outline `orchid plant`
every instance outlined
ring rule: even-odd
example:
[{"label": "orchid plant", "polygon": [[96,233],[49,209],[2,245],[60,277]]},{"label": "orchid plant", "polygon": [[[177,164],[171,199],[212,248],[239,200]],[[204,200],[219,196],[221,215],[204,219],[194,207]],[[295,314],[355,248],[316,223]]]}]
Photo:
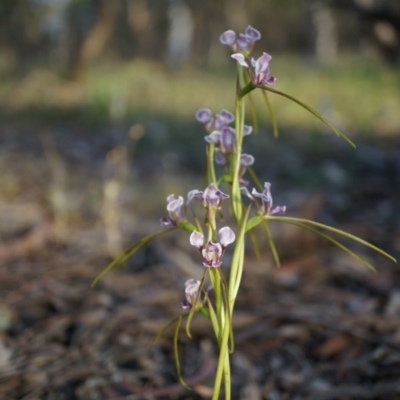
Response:
[{"label": "orchid plant", "polygon": [[[184,286],[184,299],[181,303],[182,313],[168,324],[155,338],[159,337],[175,324],[174,351],[178,376],[182,384],[187,386],[182,377],[178,351],[178,336],[183,321],[186,317],[186,333],[190,337],[191,321],[195,314],[200,314],[210,322],[218,345],[219,355],[214,384],[212,399],[217,400],[222,392],[226,400],[231,399],[231,382],[230,355],[234,349],[234,339],[232,324],[235,303],[240,286],[244,265],[246,235],[251,235],[255,244],[254,229],[260,225],[265,232],[276,264],[280,266],[279,257],[270,232],[269,223],[273,221],[291,224],[305,229],[331,242],[352,257],[374,270],[370,263],[330,235],[335,234],[362,244],[396,262],[393,257],[368,242],[338,229],[309,220],[285,216],[286,206],[273,206],[271,183],[265,182],[262,187],[254,173],[250,174],[257,188],[248,189],[250,182],[243,177],[255,161],[253,156],[242,151],[244,138],[252,133],[253,128],[245,123],[245,100],[249,99],[249,105],[253,104],[251,95],[254,90],[260,90],[264,97],[276,136],[277,125],[268,97],[270,93],[288,98],[308,111],[327,125],[339,136],[354,146],[348,138],[315,110],[295,98],[272,87],[278,81],[270,73],[271,56],[264,52],[258,59],[250,58],[255,42],[261,38],[260,32],[250,26],[243,33],[237,34],[230,29],[220,36],[220,42],[232,49],[232,59],[236,61],[238,72],[234,114],[224,109],[215,115],[207,108],[197,110],[196,118],[204,127],[206,132],[205,141],[207,160],[207,186],[204,190],[194,189],[189,192],[186,199],[172,194],[166,198],[168,215],[160,220],[163,229],[142,239],[127,249],[96,277],[94,284],[113,268],[121,266],[130,257],[152,240],[171,231],[181,229],[189,235],[188,242],[199,250],[199,262],[203,267],[203,275],[187,280]],[[193,201],[199,201],[204,214],[203,225],[196,216],[191,223],[186,215],[196,215],[193,209]],[[220,215],[227,211],[233,214],[234,226],[219,227]],[[233,247],[230,265],[221,268],[224,262],[224,255],[228,246]],[[222,166],[223,174],[217,177],[216,164]]]}]

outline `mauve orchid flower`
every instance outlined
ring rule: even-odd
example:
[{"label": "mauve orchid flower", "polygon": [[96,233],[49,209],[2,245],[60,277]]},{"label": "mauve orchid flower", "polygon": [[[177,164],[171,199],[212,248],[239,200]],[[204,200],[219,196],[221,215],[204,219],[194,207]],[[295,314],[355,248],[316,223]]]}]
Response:
[{"label": "mauve orchid flower", "polygon": [[188,197],[187,204],[195,197],[199,198],[202,202],[203,206],[206,207],[210,206],[220,208],[222,204],[225,199],[229,198],[229,196],[222,192],[216,185],[212,183],[203,192],[196,189],[189,192],[187,197]]},{"label": "mauve orchid flower", "polygon": [[189,309],[192,308],[196,300],[196,298],[198,294],[200,284],[200,280],[190,279],[185,282],[185,290],[186,300],[182,301],[181,304],[181,308],[185,309]]},{"label": "mauve orchid flower", "polygon": [[217,243],[210,241],[204,244],[204,235],[200,232],[195,231],[191,233],[190,240],[191,244],[199,249],[203,258],[203,265],[206,267],[212,267],[216,268],[221,266],[222,262],[221,259],[224,253],[226,247],[230,244],[235,240],[235,235],[230,227],[224,227],[219,230],[218,234],[219,238],[219,242]]},{"label": "mauve orchid flower", "polygon": [[168,201],[167,207],[166,207],[169,214],[169,217],[165,217],[160,220],[162,226],[176,226],[179,222],[183,220],[182,214],[181,212],[181,208],[184,202],[183,196],[179,196],[176,200],[174,194],[172,194],[167,197],[167,203]]},{"label": "mauve orchid flower", "polygon": [[223,45],[227,45],[231,48],[233,52],[242,51],[250,53],[253,47],[255,42],[261,38],[261,33],[257,30],[250,26],[248,26],[243,34],[242,32],[237,36],[233,30],[228,30],[221,34],[220,41]]},{"label": "mauve orchid flower", "polygon": [[212,132],[216,130],[218,131],[232,123],[234,121],[234,117],[232,113],[224,109],[219,112],[213,116],[211,110],[205,108],[203,109],[199,109],[196,113],[196,119],[201,123],[205,125],[207,131]]},{"label": "mauve orchid flower", "polygon": [[270,189],[272,184],[265,182],[263,192],[259,193],[254,187],[253,189],[251,195],[246,188],[241,188],[241,192],[251,198],[255,197],[260,198],[262,203],[259,209],[260,212],[265,215],[283,214],[286,210],[286,206],[278,206],[273,209],[273,201]]},{"label": "mauve orchid flower", "polygon": [[243,54],[239,53],[232,54],[231,57],[235,59],[239,64],[248,69],[251,79],[254,84],[258,86],[262,86],[267,84],[272,85],[276,83],[276,78],[270,75],[269,62],[272,58],[269,54],[264,52],[263,55],[256,60],[253,57],[251,60],[251,64],[254,68],[254,74],[251,70],[250,67]]}]

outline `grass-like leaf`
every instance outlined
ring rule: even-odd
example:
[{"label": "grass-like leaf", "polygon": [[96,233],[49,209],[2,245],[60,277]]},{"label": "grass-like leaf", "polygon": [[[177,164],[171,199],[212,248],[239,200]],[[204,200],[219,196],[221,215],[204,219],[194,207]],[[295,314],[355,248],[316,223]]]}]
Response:
[{"label": "grass-like leaf", "polygon": [[102,279],[107,273],[113,269],[117,268],[122,267],[125,262],[138,251],[147,244],[154,239],[178,228],[174,226],[175,227],[170,227],[156,233],[147,236],[143,238],[136,242],[125,250],[119,255],[105,268],[98,274],[92,283],[90,287],[94,287],[100,279]]},{"label": "grass-like leaf", "polygon": [[268,242],[276,264],[278,268],[281,266],[279,256],[274,242],[269,228],[268,223],[266,219],[263,219],[263,226],[267,236]]},{"label": "grass-like leaf", "polygon": [[264,216],[258,215],[251,218],[251,219],[247,221],[245,229],[245,232],[247,232],[259,225],[265,218]]},{"label": "grass-like leaf", "polygon": [[376,271],[375,267],[363,258],[349,249],[349,248],[331,237],[311,227],[301,223],[297,223],[291,222],[292,225],[298,226],[315,234],[321,237],[330,242],[340,249],[345,252],[358,261],[365,265],[370,269],[375,272],[377,272]]},{"label": "grass-like leaf", "polygon": [[294,97],[285,93],[272,88],[268,86],[263,86],[265,87],[260,87],[260,89],[274,93],[287,98],[291,100],[299,105],[308,111],[330,128],[337,136],[343,138],[347,142],[353,147],[355,148],[356,146],[350,139],[337,128],[332,124],[317,111]]},{"label": "grass-like leaf", "polygon": [[258,133],[258,122],[257,115],[256,111],[253,97],[251,91],[248,95],[248,100],[251,118],[253,126],[254,133]]},{"label": "grass-like leaf", "polygon": [[182,320],[182,316],[179,316],[177,324],[174,333],[173,348],[174,346],[174,356],[176,367],[178,378],[181,384],[185,387],[190,390],[193,390],[186,383],[183,378],[181,372],[181,368],[179,356],[178,343],[179,332]]},{"label": "grass-like leaf", "polygon": [[273,130],[273,132],[274,138],[278,138],[279,134],[278,126],[276,117],[271,104],[270,100],[266,91],[262,91],[262,94],[267,107],[268,111],[270,117]]},{"label": "grass-like leaf", "polygon": [[319,228],[324,229],[347,238],[357,242],[371,249],[387,258],[396,263],[398,261],[394,257],[379,248],[364,240],[354,235],[348,233],[344,231],[329,226],[324,224],[309,220],[305,219],[288,217],[281,217],[267,216],[266,218],[270,220],[274,220],[284,222],[295,224],[301,224],[314,226]]},{"label": "grass-like leaf", "polygon": [[185,314],[180,315],[177,317],[176,317],[163,327],[152,339],[150,343],[151,346],[154,346],[156,342],[160,339],[161,335],[162,337],[172,325],[178,322],[178,320],[189,314],[187,313],[183,313]]}]

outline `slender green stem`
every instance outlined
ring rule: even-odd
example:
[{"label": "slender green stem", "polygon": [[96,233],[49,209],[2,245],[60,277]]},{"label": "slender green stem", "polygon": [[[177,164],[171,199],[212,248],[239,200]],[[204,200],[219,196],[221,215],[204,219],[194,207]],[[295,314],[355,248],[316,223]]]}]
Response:
[{"label": "slender green stem", "polygon": [[208,184],[212,183],[216,184],[217,181],[215,171],[214,160],[215,146],[212,142],[207,146],[206,150],[207,156],[207,176]]},{"label": "slender green stem", "polygon": [[236,151],[232,159],[232,191],[231,195],[232,201],[232,208],[238,224],[240,223],[242,216],[242,208],[241,199],[239,178],[240,168],[240,162],[242,146],[243,136],[244,112],[244,100],[240,98],[236,98],[235,114],[236,142]]}]

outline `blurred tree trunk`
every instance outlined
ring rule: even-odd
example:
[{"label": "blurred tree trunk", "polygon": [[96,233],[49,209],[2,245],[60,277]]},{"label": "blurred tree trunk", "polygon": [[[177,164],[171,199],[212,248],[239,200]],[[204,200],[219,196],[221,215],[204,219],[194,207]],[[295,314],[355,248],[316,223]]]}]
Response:
[{"label": "blurred tree trunk", "polygon": [[365,31],[372,41],[378,48],[385,59],[389,64],[398,65],[400,61],[400,13],[397,1],[390,2],[375,0],[333,0],[330,5],[358,14],[364,23]]},{"label": "blurred tree trunk", "polygon": [[331,8],[324,2],[317,1],[312,3],[310,8],[311,16],[314,28],[314,42],[315,56],[318,62],[323,65],[329,65],[335,62],[337,58],[338,48],[338,39],[336,23]]},{"label": "blurred tree trunk", "polygon": [[[226,29],[231,29],[237,32],[243,32],[245,28],[249,25],[249,20],[246,8],[246,0],[224,0],[224,16],[226,23]],[[224,31],[224,29],[220,32]]]},{"label": "blurred tree trunk", "polygon": [[169,2],[168,14],[169,24],[167,43],[167,50],[166,55],[168,66],[174,69],[180,67],[188,58],[191,52],[191,48],[193,36],[193,29],[194,25],[191,11],[187,4],[180,0],[174,0]]},{"label": "blurred tree trunk", "polygon": [[70,64],[70,77],[73,79],[79,79],[88,65],[99,56],[99,55],[108,41],[113,31],[119,4],[119,0],[96,0],[97,10],[97,15],[94,23],[85,36],[78,43],[78,48],[72,53],[74,54]]},{"label": "blurred tree trunk", "polygon": [[204,67],[209,65],[211,59],[214,55],[213,44],[219,44],[218,39],[220,35],[224,30],[223,26],[224,14],[224,3],[221,1],[194,1],[189,4],[192,10],[192,14],[194,19],[194,24],[193,53],[196,63]]}]

